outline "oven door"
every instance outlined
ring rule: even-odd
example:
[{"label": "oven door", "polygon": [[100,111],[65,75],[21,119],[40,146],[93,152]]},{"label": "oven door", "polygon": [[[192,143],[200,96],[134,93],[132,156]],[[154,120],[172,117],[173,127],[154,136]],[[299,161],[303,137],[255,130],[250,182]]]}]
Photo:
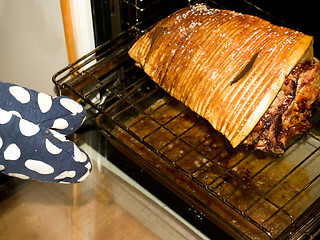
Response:
[{"label": "oven door", "polygon": [[207,237],[173,211],[165,204],[151,194],[143,187],[113,164],[107,160],[104,154],[109,147],[107,143],[98,131],[92,127],[89,120],[73,137],[76,143],[86,151],[91,157],[94,170],[83,183],[71,185],[22,180],[1,175],[0,192],[0,239],[17,240],[29,239],[40,240],[44,239],[49,240],[61,239],[70,240],[83,240],[126,239],[157,240],[161,238],[166,239],[208,239]]}]

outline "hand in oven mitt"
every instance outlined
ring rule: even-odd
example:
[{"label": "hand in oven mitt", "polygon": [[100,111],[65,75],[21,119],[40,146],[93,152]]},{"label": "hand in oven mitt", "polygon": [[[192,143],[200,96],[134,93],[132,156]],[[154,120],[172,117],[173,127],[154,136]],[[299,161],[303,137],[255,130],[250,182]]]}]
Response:
[{"label": "hand in oven mitt", "polygon": [[73,142],[66,139],[66,135],[72,133],[81,126],[86,116],[86,112],[79,103],[65,96],[60,96],[54,98],[46,94],[38,92],[12,84],[0,82],[0,171],[8,175],[24,179],[34,179],[42,181],[68,183],[75,183],[83,181],[89,174],[92,166],[89,158],[85,152],[76,146]]}]

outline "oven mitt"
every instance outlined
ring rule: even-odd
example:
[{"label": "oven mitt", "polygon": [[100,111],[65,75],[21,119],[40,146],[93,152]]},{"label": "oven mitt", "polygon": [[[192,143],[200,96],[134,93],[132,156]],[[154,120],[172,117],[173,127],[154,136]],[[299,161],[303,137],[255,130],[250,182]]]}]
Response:
[{"label": "oven mitt", "polygon": [[91,163],[89,158],[85,152],[79,148],[71,141],[66,139],[66,135],[72,133],[79,128],[85,119],[86,113],[79,103],[65,96],[59,96],[54,98],[46,94],[25,88],[12,84],[0,82],[0,171],[5,174],[23,179],[33,179],[41,181],[67,183],[75,183],[83,181],[91,171]]}]

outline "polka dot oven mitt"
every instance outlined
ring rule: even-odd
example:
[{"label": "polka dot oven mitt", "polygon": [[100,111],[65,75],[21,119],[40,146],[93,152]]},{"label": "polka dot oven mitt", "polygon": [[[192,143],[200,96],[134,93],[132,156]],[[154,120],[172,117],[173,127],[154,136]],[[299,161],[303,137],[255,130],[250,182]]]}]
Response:
[{"label": "polka dot oven mitt", "polygon": [[83,181],[88,175],[92,168],[90,160],[86,153],[72,142],[66,139],[66,135],[70,134],[80,127],[85,120],[86,112],[79,103],[65,96],[60,96],[54,98],[46,94],[38,92],[12,84],[0,82],[0,171],[5,174],[23,179],[35,179],[41,181],[68,183],[75,183]]}]

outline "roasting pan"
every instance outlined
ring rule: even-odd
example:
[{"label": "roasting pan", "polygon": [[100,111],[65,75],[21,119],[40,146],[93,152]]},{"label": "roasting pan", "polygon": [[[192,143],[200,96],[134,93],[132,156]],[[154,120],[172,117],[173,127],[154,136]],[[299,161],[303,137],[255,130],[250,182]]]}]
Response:
[{"label": "roasting pan", "polygon": [[[95,116],[97,128],[107,140],[121,152],[163,186],[199,212],[204,217],[234,238],[241,239],[312,239],[319,233],[320,219],[320,114],[318,108],[314,113],[312,119],[313,128],[307,134],[296,137],[282,156],[261,152],[242,146],[233,149],[225,138],[213,129],[208,122],[160,89],[141,69],[137,68],[127,53],[135,40],[149,27],[143,26],[138,23],[122,31],[117,37],[116,37],[98,47],[93,51],[63,69],[53,76],[53,80],[61,94],[70,96],[82,103],[89,112]],[[275,23],[280,20],[264,12],[248,1],[243,1],[240,10],[229,4],[228,9],[246,12],[260,16]],[[213,7],[225,7],[212,1],[207,2]]]}]

